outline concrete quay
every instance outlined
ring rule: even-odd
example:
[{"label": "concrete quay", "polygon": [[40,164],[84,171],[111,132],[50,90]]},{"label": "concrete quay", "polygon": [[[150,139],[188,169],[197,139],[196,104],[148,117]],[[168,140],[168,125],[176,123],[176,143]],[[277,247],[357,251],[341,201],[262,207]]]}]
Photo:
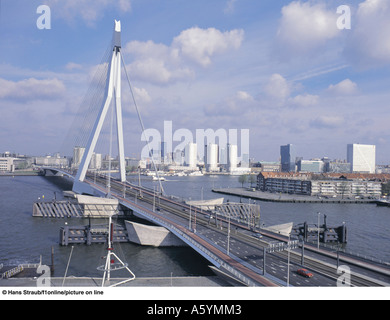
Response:
[{"label": "concrete quay", "polygon": [[252,199],[254,200],[258,200],[266,202],[295,203],[325,203],[360,204],[375,204],[377,200],[371,199],[352,199],[330,198],[319,198],[311,196],[300,195],[294,194],[284,194],[265,192],[257,190],[253,191],[245,188],[220,188],[211,190],[215,193]]}]

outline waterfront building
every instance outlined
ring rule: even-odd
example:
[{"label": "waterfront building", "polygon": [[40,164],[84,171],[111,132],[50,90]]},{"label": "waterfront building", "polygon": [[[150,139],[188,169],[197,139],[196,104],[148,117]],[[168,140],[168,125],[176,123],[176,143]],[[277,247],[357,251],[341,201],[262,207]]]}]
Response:
[{"label": "waterfront building", "polygon": [[373,145],[351,144],[347,144],[347,160],[351,165],[351,172],[370,173],[375,173],[376,165],[376,147],[377,146]]},{"label": "waterfront building", "polygon": [[359,174],[323,174],[301,173],[293,173],[261,172],[258,176],[258,181],[257,188],[262,191],[274,192],[314,196],[323,196],[347,198],[348,197],[380,197],[382,193],[382,183],[390,181],[390,175],[377,175],[369,174],[365,175]]},{"label": "waterfront building", "polygon": [[134,158],[125,158],[126,166],[127,167],[134,167],[138,169],[138,168],[142,169],[146,169],[146,160],[142,160]]},{"label": "waterfront building", "polygon": [[218,166],[218,160],[219,148],[217,144],[213,144],[211,143],[205,146],[205,155],[204,159],[206,167],[207,172],[214,172],[219,171]]},{"label": "waterfront building", "polygon": [[15,168],[14,165],[14,159],[16,158],[10,157],[1,157],[0,160],[0,172],[13,172]]},{"label": "waterfront building", "polygon": [[164,164],[170,163],[167,150],[167,142],[161,142],[161,162]]},{"label": "waterfront building", "polygon": [[58,155],[53,157],[52,156],[38,157],[34,157],[33,159],[33,163],[38,166],[60,167],[67,167],[69,166],[69,162],[67,158],[62,158]]},{"label": "waterfront building", "polygon": [[197,164],[197,144],[195,143],[189,143],[185,148],[185,159],[184,161],[186,166],[187,166],[190,168],[196,168]]},{"label": "waterfront building", "polygon": [[72,167],[74,168],[78,168],[82,160],[85,150],[85,148],[83,147],[75,146],[73,152],[73,160]]},{"label": "waterfront building", "polygon": [[255,165],[254,166],[254,167],[258,167],[261,169],[258,171],[267,172],[280,172],[281,170],[281,164],[278,162],[269,162],[261,161]]},{"label": "waterfront building", "polygon": [[324,172],[324,162],[321,160],[299,160],[297,165],[299,173],[300,172],[305,172],[320,173]]},{"label": "waterfront building", "polygon": [[324,171],[330,173],[351,173],[351,164],[347,162],[338,160],[334,160],[336,161],[331,161],[325,162],[325,167]]},{"label": "waterfront building", "polygon": [[379,174],[390,174],[390,165],[377,165],[376,168],[376,173]]},{"label": "waterfront building", "polygon": [[103,160],[102,154],[93,153],[91,160],[91,162],[89,168],[91,169],[95,169],[100,170],[102,167],[102,158]]},{"label": "waterfront building", "polygon": [[261,172],[258,176],[257,188],[262,191],[267,191],[275,193],[287,193],[292,194],[311,195],[310,174],[302,174],[291,172]]},{"label": "waterfront building", "polygon": [[295,172],[296,170],[296,155],[295,146],[291,144],[287,144],[289,145],[282,146],[280,147],[281,163],[281,171],[284,172]]},{"label": "waterfront building", "polygon": [[227,163],[229,172],[233,172],[236,171],[238,164],[238,150],[237,145],[229,144],[228,143],[227,157],[228,155]]},{"label": "waterfront building", "polygon": [[183,151],[180,149],[176,149],[173,154],[173,158],[174,164],[175,164],[180,166],[184,164]]},{"label": "waterfront building", "polygon": [[150,160],[154,162],[156,164],[161,164],[161,150],[159,149],[151,149],[151,151],[149,153],[150,158],[151,158]]}]

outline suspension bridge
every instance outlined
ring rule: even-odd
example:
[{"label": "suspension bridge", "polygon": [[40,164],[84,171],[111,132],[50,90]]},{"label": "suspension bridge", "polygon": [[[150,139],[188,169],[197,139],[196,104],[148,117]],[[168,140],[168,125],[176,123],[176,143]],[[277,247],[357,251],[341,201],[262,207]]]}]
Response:
[{"label": "suspension bridge", "polygon": [[[219,214],[189,205],[165,194],[160,180],[160,188],[158,192],[127,182],[126,177],[122,106],[122,67],[134,102],[141,128],[144,132],[144,125],[133,92],[122,54],[121,39],[121,24],[116,20],[112,41],[94,79],[95,89],[88,92],[83,107],[85,116],[79,116],[71,130],[78,140],[66,141],[74,146],[82,146],[85,150],[77,168],[74,171],[43,166],[42,170],[51,175],[64,175],[73,180],[73,192],[80,195],[88,195],[101,198],[116,199],[120,205],[140,217],[168,230],[184,243],[192,248],[211,263],[215,271],[238,284],[246,286],[284,286],[289,285],[290,262],[294,261],[299,265],[303,264],[303,249],[312,249],[304,244],[299,250],[296,242],[290,242],[288,237],[264,232],[260,235],[255,216],[248,214],[244,220],[233,217],[230,210],[225,210],[225,214]],[[118,153],[119,178],[113,178],[111,174],[99,175],[88,170],[97,147],[104,125],[109,122],[109,171],[110,173],[113,147],[113,128],[116,123],[116,145]],[[306,257],[304,262],[308,265],[320,264],[326,271],[326,276],[321,277],[315,285],[334,285],[337,274],[337,267],[334,262],[321,262],[319,258]],[[356,279],[356,285],[363,283],[367,285],[383,285],[385,281],[377,281],[368,277]],[[275,240],[284,243],[283,250],[277,253],[269,252],[270,242]],[[370,269],[378,269],[381,274],[388,275],[389,270],[383,267],[370,266]],[[327,259],[336,259],[336,252],[323,252]],[[288,269],[286,279],[284,269]],[[302,285],[297,281],[294,285]]]}]

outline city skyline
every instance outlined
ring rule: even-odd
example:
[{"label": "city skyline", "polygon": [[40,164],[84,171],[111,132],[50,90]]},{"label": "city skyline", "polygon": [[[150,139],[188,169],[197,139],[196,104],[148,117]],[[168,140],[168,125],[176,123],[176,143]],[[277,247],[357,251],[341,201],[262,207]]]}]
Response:
[{"label": "city skyline", "polygon": [[[349,165],[352,171],[363,172],[372,171],[369,173],[374,173],[376,166],[383,166],[383,164],[376,163],[376,145],[350,144],[346,145],[346,158],[337,158],[325,156],[314,156],[307,158],[300,156],[296,151],[296,146],[291,144],[280,146],[280,154],[278,159],[272,159],[275,161],[268,161],[250,158],[249,154],[238,154],[238,146],[233,144],[221,145],[217,143],[211,143],[204,145],[204,154],[199,153],[199,149],[197,143],[192,142],[184,146],[183,150],[175,149],[175,152],[166,153],[166,142],[161,142],[160,149],[156,150],[152,149],[149,155],[145,157],[131,157],[125,154],[126,159],[154,161],[159,164],[168,165],[172,164],[183,165],[191,168],[195,168],[200,165],[204,164],[206,168],[212,163],[214,170],[216,165],[236,168],[238,164],[247,168],[249,164],[268,163],[279,163],[281,172],[293,172],[297,170],[301,164],[312,165],[318,162],[322,163],[336,161],[337,164],[342,164]],[[41,155],[37,154],[31,154],[13,153],[8,151],[0,152],[0,157],[9,157],[13,158],[24,157],[55,158],[60,159],[64,158],[71,159],[79,159],[75,162],[79,163],[85,150],[85,147],[75,146],[72,151],[72,155],[62,155],[59,153]],[[95,153],[94,151],[93,156],[109,158],[109,154]],[[111,159],[116,159],[120,156],[111,155]],[[208,150],[212,150],[212,161],[211,159]],[[356,166],[356,170],[352,169]],[[385,165],[390,167],[390,164]]]},{"label": "city skyline", "polygon": [[[110,6],[108,2],[76,1],[31,1],[27,3],[18,1],[2,3],[0,12],[1,58],[0,70],[1,150],[27,154],[53,154],[59,151],[87,90],[91,75],[101,59],[110,40],[115,19],[122,21],[123,54],[146,127],[163,131],[164,120],[173,121],[175,129],[184,128],[194,132],[198,129],[250,129],[250,157],[259,160],[279,160],[280,146],[290,144],[297,146],[296,153],[306,159],[325,156],[337,159],[346,159],[346,145],[354,142],[377,146],[377,164],[390,164],[390,135],[388,128],[390,95],[388,91],[390,58],[389,48],[384,45],[390,36],[390,26],[384,13],[390,13],[390,4],[383,0],[361,0],[351,6],[352,29],[339,30],[336,23],[339,17],[337,10],[344,1],[265,1],[254,3],[241,0],[221,0],[210,3],[202,0],[184,4],[179,1],[160,2],[125,0]],[[141,140],[142,132],[128,91],[123,94],[126,156],[138,154],[145,144]],[[51,30],[42,30],[37,27],[37,21],[41,15],[36,10],[43,3],[51,8]]]}]

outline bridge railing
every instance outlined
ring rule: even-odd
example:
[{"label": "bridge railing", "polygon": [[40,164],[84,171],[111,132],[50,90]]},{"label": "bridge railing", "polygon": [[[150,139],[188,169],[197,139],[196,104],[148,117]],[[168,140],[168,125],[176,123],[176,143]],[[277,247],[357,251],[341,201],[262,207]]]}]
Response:
[{"label": "bridge railing", "polygon": [[[133,207],[130,205],[132,209],[145,216],[149,219],[164,227],[170,231],[193,248],[194,249],[208,260],[212,262],[218,268],[222,267],[230,273],[235,277],[248,286],[258,286],[258,284],[254,281],[245,275],[241,272],[234,268],[209,250],[184,232],[172,224],[168,223],[162,219],[150,214],[144,210],[143,210],[138,207]],[[123,203],[122,201],[122,205],[129,205],[129,203]]]}]

